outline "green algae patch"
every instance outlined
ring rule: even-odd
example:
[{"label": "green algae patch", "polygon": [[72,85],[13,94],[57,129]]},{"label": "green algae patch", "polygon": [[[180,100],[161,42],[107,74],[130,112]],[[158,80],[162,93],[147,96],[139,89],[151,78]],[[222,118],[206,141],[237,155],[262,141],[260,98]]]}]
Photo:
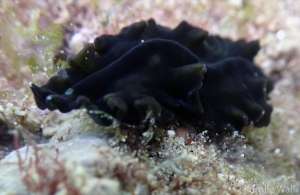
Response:
[{"label": "green algae patch", "polygon": [[25,66],[29,66],[32,74],[33,75],[40,71],[44,72],[49,76],[54,75],[53,68],[54,51],[61,45],[62,35],[62,29],[60,24],[56,24],[51,21],[51,18],[44,13],[37,7],[31,7],[30,4],[21,9],[18,9],[9,3],[9,1],[4,1],[0,3],[2,8],[0,15],[0,23],[1,29],[0,38],[0,50],[1,58],[3,58],[4,65],[1,69],[1,75],[8,75],[8,77],[15,78],[20,82],[22,81],[20,70]]}]

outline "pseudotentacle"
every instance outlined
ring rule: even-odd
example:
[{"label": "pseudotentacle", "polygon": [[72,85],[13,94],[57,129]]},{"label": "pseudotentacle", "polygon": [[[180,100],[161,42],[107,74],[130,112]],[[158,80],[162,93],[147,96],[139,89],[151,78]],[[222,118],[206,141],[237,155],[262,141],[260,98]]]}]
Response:
[{"label": "pseudotentacle", "polygon": [[40,87],[29,83],[37,105],[40,109],[58,110],[62,112],[68,112],[74,109],[86,108],[88,113],[97,124],[106,126],[111,125],[114,118],[124,125],[129,124],[140,125],[149,110],[159,123],[164,123],[178,117],[193,121],[201,129],[208,130],[212,133],[219,133],[225,130],[232,131],[236,130],[240,131],[243,127],[250,125],[261,127],[269,125],[272,108],[267,102],[269,93],[273,87],[271,81],[265,76],[260,68],[254,64],[253,59],[259,50],[259,41],[253,41],[248,43],[242,39],[235,41],[208,34],[205,30],[193,26],[184,21],[179,24],[174,30],[156,24],[154,20],[138,22],[124,28],[116,35],[103,35],[95,39],[93,43],[88,43],[76,56],[68,58],[68,68],[60,70],[56,76],[51,77],[47,84]]}]

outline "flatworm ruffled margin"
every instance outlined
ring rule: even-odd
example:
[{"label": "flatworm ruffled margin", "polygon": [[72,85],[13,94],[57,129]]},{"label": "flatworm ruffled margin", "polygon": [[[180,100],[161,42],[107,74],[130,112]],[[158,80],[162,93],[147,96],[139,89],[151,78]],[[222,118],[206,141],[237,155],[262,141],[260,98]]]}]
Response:
[{"label": "flatworm ruffled margin", "polygon": [[156,118],[159,123],[164,123],[173,119],[182,118],[192,122],[202,130],[207,130],[216,134],[225,131],[241,130],[245,126],[251,125],[262,127],[269,124],[272,108],[267,102],[269,93],[273,87],[272,83],[254,63],[253,59],[259,49],[258,40],[247,43],[243,40],[233,41],[208,34],[205,30],[194,27],[184,21],[173,30],[156,24],[151,18],[148,22],[142,21],[123,28],[118,35],[103,35],[95,39],[94,44],[88,43],[76,56],[68,58],[69,67],[61,70],[42,87],[30,84],[36,103],[40,109],[58,110],[65,112],[84,107],[95,122],[101,125],[111,125],[114,118],[123,124],[132,124],[137,125],[141,124],[148,111],[152,111],[152,116]]}]

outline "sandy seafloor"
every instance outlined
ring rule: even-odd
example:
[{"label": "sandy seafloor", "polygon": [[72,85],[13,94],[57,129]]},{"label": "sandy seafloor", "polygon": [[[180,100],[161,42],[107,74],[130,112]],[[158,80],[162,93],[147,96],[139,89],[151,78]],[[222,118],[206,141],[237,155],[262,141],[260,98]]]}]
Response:
[{"label": "sandy seafloor", "polygon": [[[17,137],[22,134],[28,144],[18,150],[10,151],[14,146],[10,144],[11,137],[7,137],[5,141],[1,140],[0,183],[0,194],[14,195],[31,194],[53,194],[57,195],[68,194],[183,194],[300,194],[300,122],[299,118],[300,108],[299,96],[300,86],[300,4],[295,0],[248,0],[229,0],[177,1],[173,0],[135,1],[131,0],[115,1],[89,0],[77,1],[67,0],[61,1],[1,0],[0,8],[0,136],[8,130]],[[190,139],[190,129],[160,129],[167,132],[168,137],[161,138],[160,146],[147,145],[151,129],[145,135],[145,146],[138,151],[131,151],[123,141],[127,138],[119,131],[117,123],[113,127],[103,128],[95,125],[83,111],[75,111],[66,114],[39,110],[34,103],[28,84],[31,81],[41,86],[58,70],[53,68],[53,57],[55,52],[60,51],[76,54],[86,42],[92,42],[95,37],[104,34],[117,34],[121,28],[134,22],[153,18],[160,24],[174,28],[180,21],[185,20],[194,25],[205,29],[212,33],[233,39],[244,38],[249,41],[259,39],[262,48],[254,60],[275,82],[275,88],[272,92],[270,101],[273,106],[272,121],[268,127],[259,129],[248,127],[240,135],[224,140],[223,151],[208,142],[205,134],[200,134],[195,142]]]}]

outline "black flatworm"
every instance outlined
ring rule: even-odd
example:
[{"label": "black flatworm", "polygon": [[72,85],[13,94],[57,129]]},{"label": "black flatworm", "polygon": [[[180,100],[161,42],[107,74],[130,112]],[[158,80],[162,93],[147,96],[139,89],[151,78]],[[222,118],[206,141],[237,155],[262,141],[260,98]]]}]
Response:
[{"label": "black flatworm", "polygon": [[40,109],[58,110],[62,112],[68,112],[74,109],[86,108],[88,113],[97,124],[107,126],[112,124],[113,118],[126,125],[140,125],[150,110],[160,124],[176,118],[183,118],[192,122],[202,130],[207,130],[216,134],[227,130],[231,131],[236,130],[240,131],[244,127],[250,125],[261,127],[269,125],[272,108],[267,102],[269,93],[273,87],[272,83],[254,63],[253,59],[260,47],[258,41],[253,41],[248,43],[244,40],[233,41],[217,36],[209,35],[207,31],[192,26],[183,20],[174,30],[156,24],[151,18],[148,22],[142,21],[123,28],[118,35],[103,35],[95,39],[94,43],[88,43],[76,56],[68,58],[69,67],[61,70],[49,80],[46,85],[39,87],[31,83],[30,85],[37,105]]}]

